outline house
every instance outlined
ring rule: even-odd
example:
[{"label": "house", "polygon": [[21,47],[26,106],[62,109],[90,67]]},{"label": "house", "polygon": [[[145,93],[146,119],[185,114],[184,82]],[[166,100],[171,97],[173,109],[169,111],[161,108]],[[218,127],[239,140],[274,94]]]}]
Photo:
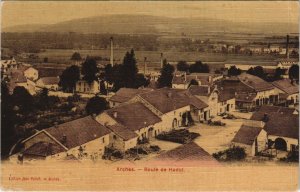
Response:
[{"label": "house", "polygon": [[39,79],[38,79],[36,83],[36,88],[39,89],[47,88],[48,90],[57,91],[59,89],[59,85],[58,85],[60,80],[59,77],[43,77]]},{"label": "house", "polygon": [[186,72],[184,72],[178,73],[178,72],[174,74],[172,81],[172,88],[177,89],[188,89],[192,80],[193,80],[197,81],[198,85],[206,85],[206,86],[214,84],[217,81],[222,79],[223,77],[224,76],[220,74],[204,73],[196,73],[186,74]]},{"label": "house", "polygon": [[278,102],[278,94],[275,89],[275,88],[272,84],[267,82],[260,78],[246,73],[242,73],[242,74],[236,77],[227,78],[220,83],[219,86],[223,87],[223,89],[229,91],[233,93],[235,93],[236,104],[237,108],[242,109],[252,110],[254,108],[258,106],[272,104],[274,104]]},{"label": "house", "polygon": [[220,166],[219,162],[215,159],[207,152],[197,144],[195,142],[192,142],[185,144],[160,154],[152,160],[150,160],[151,165],[155,162],[157,164],[173,165],[190,166]]},{"label": "house", "polygon": [[28,66],[29,67],[24,66],[21,70],[23,70],[24,76],[28,79],[33,80],[31,81],[36,81],[39,77],[38,70],[32,67]]},{"label": "house", "polygon": [[109,144],[109,134],[112,132],[104,126],[97,122],[92,116],[87,116],[82,118],[78,119],[48,128],[40,131],[28,138],[21,142],[24,147],[21,154],[25,160],[32,160],[41,159],[45,160],[54,159],[61,159],[65,158],[69,155],[72,155],[78,158],[86,157],[88,158],[92,155],[102,155],[104,152],[104,147]]},{"label": "house", "polygon": [[111,108],[114,107],[119,106],[120,104],[128,102],[131,99],[135,96],[139,94],[148,92],[152,90],[153,89],[145,88],[140,89],[126,88],[120,88],[109,100],[109,104]]},{"label": "house", "polygon": [[155,114],[140,102],[135,102],[122,105],[105,111],[97,116],[96,119],[98,122],[105,126],[112,131],[111,140],[111,146],[112,146],[122,151],[125,151],[136,146],[137,142],[142,140],[146,138],[150,140],[158,134],[163,131],[161,125],[161,119]]},{"label": "house", "polygon": [[228,69],[233,66],[242,70],[242,71],[246,71],[250,69],[255,67],[260,66],[267,69],[276,69],[278,67],[278,63],[275,61],[252,61],[234,60],[228,60],[230,61],[226,61],[226,63],[224,65],[225,68]]},{"label": "house", "polygon": [[46,67],[36,66],[35,68],[38,70],[39,78],[46,77],[57,77],[61,76],[63,72],[66,69],[64,68],[50,67]]},{"label": "house", "polygon": [[198,122],[203,122],[209,119],[208,115],[209,113],[210,108],[209,108],[208,104],[204,102],[200,99],[193,95],[188,91],[184,91],[179,93],[179,94],[183,94],[190,103],[190,113],[193,120],[193,121]]},{"label": "house", "polygon": [[274,148],[278,150],[289,151],[293,151],[298,150],[299,146],[299,116],[298,112],[294,109],[284,107],[272,106],[263,106],[251,116],[250,120],[255,121],[260,121],[264,123],[263,129],[267,132],[268,143],[269,147]]},{"label": "house", "polygon": [[179,94],[179,90],[167,88],[163,88],[141,94],[134,97],[130,102],[138,101],[142,103],[150,110],[160,118],[164,124],[163,128],[165,129],[162,131],[169,131],[180,126],[185,126],[189,123],[188,118],[190,111],[190,102],[183,94]]},{"label": "house", "polygon": [[192,85],[188,90],[191,94],[205,103],[205,104],[209,107],[205,108],[203,115],[203,119],[200,119],[206,121],[211,119],[213,117],[218,115],[220,110],[218,110],[218,102],[219,92],[216,86],[202,86]]},{"label": "house", "polygon": [[222,86],[219,90],[218,97],[218,114],[229,113],[233,112],[235,110],[236,106],[236,104],[235,93],[230,91],[231,90],[224,90],[224,89]]},{"label": "house", "polygon": [[254,156],[258,153],[267,149],[268,144],[267,133],[262,127],[250,126],[246,125],[242,125],[234,137],[232,141],[232,145],[234,146],[238,146],[244,148],[247,155],[250,156]]},{"label": "house", "polygon": [[17,69],[19,64],[18,63],[13,56],[11,59],[7,60],[1,60],[1,71],[2,73],[6,73],[8,69]]},{"label": "house", "polygon": [[291,82],[291,80],[287,79],[281,79],[283,80],[279,80],[272,82],[272,83],[276,90],[279,94],[279,103],[285,103],[288,107],[290,104],[294,104],[299,102],[298,93],[299,95],[299,85],[295,82]]},{"label": "house", "polygon": [[94,80],[93,82],[89,83],[87,81],[83,80],[80,80],[76,82],[76,92],[90,94],[96,94],[100,92],[100,85],[98,81]]}]

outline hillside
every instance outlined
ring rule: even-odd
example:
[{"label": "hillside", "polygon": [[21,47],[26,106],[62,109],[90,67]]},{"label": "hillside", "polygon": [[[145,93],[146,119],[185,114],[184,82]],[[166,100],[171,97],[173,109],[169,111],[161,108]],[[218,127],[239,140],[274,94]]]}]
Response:
[{"label": "hillside", "polygon": [[132,34],[179,34],[183,33],[188,34],[193,34],[218,32],[239,33],[254,33],[275,34],[298,33],[298,25],[295,23],[261,23],[257,22],[251,23],[234,22],[230,21],[202,18],[172,18],[155,16],[139,15],[112,15],[108,16],[104,16],[84,18],[71,20],[49,25],[39,25],[15,26],[3,29],[3,32],[66,32],[89,33]]}]

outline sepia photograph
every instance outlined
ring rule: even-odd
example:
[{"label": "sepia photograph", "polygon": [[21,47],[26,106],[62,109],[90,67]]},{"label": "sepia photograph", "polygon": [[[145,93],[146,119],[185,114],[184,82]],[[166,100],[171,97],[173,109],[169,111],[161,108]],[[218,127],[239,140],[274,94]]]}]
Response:
[{"label": "sepia photograph", "polygon": [[54,191],[266,191],[294,191],[298,190],[299,162],[299,1],[2,1],[1,6],[1,190],[6,191]]}]

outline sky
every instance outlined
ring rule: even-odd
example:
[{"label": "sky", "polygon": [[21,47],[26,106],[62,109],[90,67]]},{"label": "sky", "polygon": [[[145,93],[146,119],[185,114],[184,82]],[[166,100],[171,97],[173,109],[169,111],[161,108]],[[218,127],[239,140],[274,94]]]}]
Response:
[{"label": "sky", "polygon": [[240,1],[214,1],[216,2],[208,1],[134,1],[91,1],[87,2],[79,1],[51,1],[28,1],[24,2],[20,1],[1,2],[1,24],[3,28],[16,25],[37,24],[52,24],[64,21],[80,18],[98,16],[110,14],[140,14],[171,17],[175,18],[182,17],[186,18],[197,17],[231,20],[235,20],[241,22],[253,22],[257,21],[270,22],[287,22],[298,23],[299,19],[299,5],[298,1]]}]

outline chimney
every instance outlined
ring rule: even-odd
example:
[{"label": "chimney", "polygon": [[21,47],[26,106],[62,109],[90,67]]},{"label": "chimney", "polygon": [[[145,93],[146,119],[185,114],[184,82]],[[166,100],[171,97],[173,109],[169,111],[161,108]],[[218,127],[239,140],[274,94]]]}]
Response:
[{"label": "chimney", "polygon": [[163,53],[161,53],[160,64],[161,64],[161,68],[163,68]]},{"label": "chimney", "polygon": [[212,82],[212,78],[210,74],[208,77],[208,82],[211,83]]},{"label": "chimney", "polygon": [[94,119],[96,119],[96,115],[97,116],[94,112],[92,115],[93,120]]},{"label": "chimney", "polygon": [[146,63],[147,57],[144,57],[144,77],[146,75],[147,65]]},{"label": "chimney", "polygon": [[113,114],[114,118],[117,118],[117,113],[116,110]]},{"label": "chimney", "polygon": [[211,91],[211,87],[209,86],[208,86],[208,93],[209,95]]},{"label": "chimney", "polygon": [[57,128],[58,128],[58,122],[54,122],[54,127]]},{"label": "chimney", "polygon": [[289,58],[289,35],[287,35],[286,44],[286,56],[288,60]]},{"label": "chimney", "polygon": [[186,72],[184,72],[184,77],[185,83],[187,81],[186,74]]},{"label": "chimney", "polygon": [[114,62],[113,53],[113,37],[111,37],[110,40],[110,63],[113,67],[114,63],[112,62]]}]

